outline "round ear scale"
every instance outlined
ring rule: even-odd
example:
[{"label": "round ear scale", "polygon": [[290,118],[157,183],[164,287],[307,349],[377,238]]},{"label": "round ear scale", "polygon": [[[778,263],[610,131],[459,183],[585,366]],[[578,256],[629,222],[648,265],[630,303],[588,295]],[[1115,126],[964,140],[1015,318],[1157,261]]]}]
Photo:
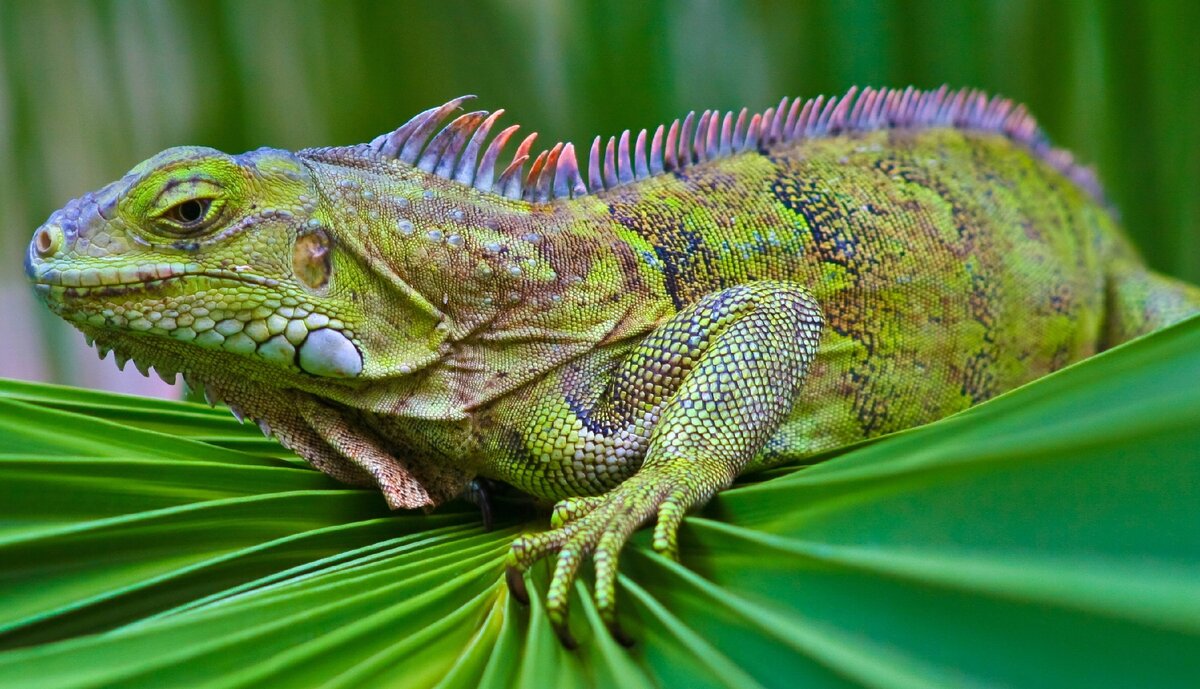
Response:
[{"label": "round ear scale", "polygon": [[293,251],[293,274],[307,287],[314,290],[320,290],[327,285],[331,271],[331,241],[324,229],[318,228],[302,235],[296,240]]},{"label": "round ear scale", "polygon": [[326,327],[309,332],[299,349],[298,362],[302,369],[311,374],[324,377],[349,378],[359,375],[363,368],[363,358],[356,346],[342,332]]}]

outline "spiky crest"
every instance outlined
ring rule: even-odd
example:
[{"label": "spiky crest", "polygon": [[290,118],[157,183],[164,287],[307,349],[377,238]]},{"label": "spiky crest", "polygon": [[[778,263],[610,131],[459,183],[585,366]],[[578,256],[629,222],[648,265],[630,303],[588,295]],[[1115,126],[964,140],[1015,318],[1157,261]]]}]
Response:
[{"label": "spiky crest", "polygon": [[951,90],[944,86],[936,90],[851,88],[841,98],[785,99],[762,113],[703,111],[697,119],[694,112],[663,126],[637,132],[632,144],[629,129],[606,141],[597,136],[591,144],[585,183],[573,143],[558,143],[536,155],[527,175],[523,172],[537,134],[527,135],[497,178],[495,172],[502,150],[519,126],[509,126],[493,138],[480,159],[478,154],[502,110],[469,112],[455,118],[434,134],[446,118],[472,96],[463,96],[420,113],[398,129],[352,149],[360,153],[397,159],[439,176],[511,198],[539,202],[583,196],[689,166],[751,150],[764,151],[801,140],[882,129],[923,129],[947,127],[1000,134],[1030,150],[1097,198],[1103,197],[1092,169],[1076,163],[1070,152],[1052,146],[1024,105],[974,89]]}]

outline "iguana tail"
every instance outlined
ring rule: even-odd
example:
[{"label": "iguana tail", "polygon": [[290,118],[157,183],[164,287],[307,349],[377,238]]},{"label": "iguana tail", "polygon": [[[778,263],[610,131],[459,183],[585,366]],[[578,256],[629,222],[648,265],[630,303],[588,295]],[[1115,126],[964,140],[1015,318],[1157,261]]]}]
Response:
[{"label": "iguana tail", "polygon": [[1105,334],[1105,348],[1110,347],[1172,324],[1200,312],[1200,287],[1152,271],[1132,256],[1129,260],[1120,260],[1111,264],[1107,289],[1108,316]]}]

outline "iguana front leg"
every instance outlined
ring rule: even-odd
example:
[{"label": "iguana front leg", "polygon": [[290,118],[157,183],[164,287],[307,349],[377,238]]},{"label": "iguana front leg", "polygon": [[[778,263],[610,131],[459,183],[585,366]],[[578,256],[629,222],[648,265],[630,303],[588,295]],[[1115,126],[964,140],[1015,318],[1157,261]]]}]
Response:
[{"label": "iguana front leg", "polygon": [[792,283],[764,281],[737,286],[709,295],[660,326],[623,361],[596,406],[633,415],[647,412],[653,422],[641,467],[629,478],[603,495],[570,498],[555,505],[551,531],[523,536],[514,542],[509,558],[509,584],[517,597],[526,597],[521,572],[540,559],[557,552],[557,562],[547,595],[547,612],[563,642],[574,645],[566,625],[569,593],[583,559],[591,554],[596,568],[595,599],[601,616],[616,633],[614,596],[619,551],[634,530],[657,516],[653,548],[672,557],[676,555],[676,532],[685,513],[731,483],[761,450],[791,409],[817,347],[822,321],[819,307],[806,290]]}]

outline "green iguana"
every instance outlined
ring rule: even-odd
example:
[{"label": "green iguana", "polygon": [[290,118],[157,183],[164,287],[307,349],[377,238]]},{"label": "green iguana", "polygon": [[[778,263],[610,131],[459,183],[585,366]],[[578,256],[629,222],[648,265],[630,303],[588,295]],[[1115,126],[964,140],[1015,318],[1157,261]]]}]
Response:
[{"label": "green iguana", "polygon": [[69,203],[36,230],[26,259],[27,273],[45,302],[101,348],[172,378],[178,372],[322,470],[349,483],[379,486],[392,508],[428,508],[478,487],[477,478],[502,481],[553,505],[550,530],[517,538],[510,553],[509,587],[519,599],[527,596],[521,572],[543,557],[558,557],[547,595],[548,615],[567,644],[568,593],[584,558],[593,558],[598,612],[616,633],[614,598],[618,553],[634,529],[654,519],[653,548],[673,557],[681,519],[743,473],[802,458],[821,450],[939,419],[1123,341],[1200,311],[1200,289],[1149,272],[1123,236],[1091,173],[1047,142],[1025,109],[1001,98],[945,90],[852,90],[841,98],[784,101],[760,114],[704,112],[657,128],[592,143],[585,177],[572,144],[558,144],[529,161],[535,134],[523,140],[508,164],[496,165],[515,125],[489,138],[502,111],[464,113],[441,127],[466,98],[429,110],[368,144],[298,151],[263,149],[236,156],[201,147],[171,148],[138,165],[121,180]]}]

